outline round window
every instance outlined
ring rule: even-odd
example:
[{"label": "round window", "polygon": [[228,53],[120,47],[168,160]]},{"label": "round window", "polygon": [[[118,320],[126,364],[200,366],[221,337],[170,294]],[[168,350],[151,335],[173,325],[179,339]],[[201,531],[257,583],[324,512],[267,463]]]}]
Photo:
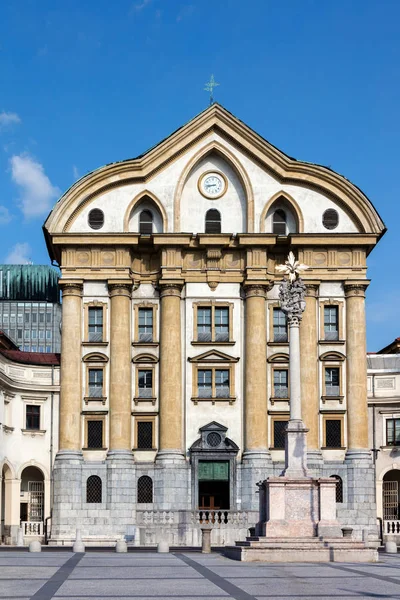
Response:
[{"label": "round window", "polygon": [[104,224],[104,214],[102,210],[95,208],[90,211],[88,217],[88,221],[89,225],[92,229],[97,230],[102,228]]},{"label": "round window", "polygon": [[338,212],[334,209],[328,209],[323,213],[322,220],[323,225],[326,229],[331,230],[335,229],[338,225],[339,221],[339,217]]},{"label": "round window", "polygon": [[220,445],[222,439],[219,433],[215,432],[210,432],[207,437],[207,441],[208,445],[212,447],[216,447],[219,445]]}]

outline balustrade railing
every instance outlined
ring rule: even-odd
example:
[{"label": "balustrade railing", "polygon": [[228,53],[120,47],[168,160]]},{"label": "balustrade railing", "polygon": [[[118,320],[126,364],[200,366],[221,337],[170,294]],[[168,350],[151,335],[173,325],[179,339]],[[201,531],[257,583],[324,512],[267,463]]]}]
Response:
[{"label": "balustrade railing", "polygon": [[35,536],[44,536],[44,523],[41,521],[37,521],[23,522],[25,521],[21,522],[22,532],[24,537]]}]

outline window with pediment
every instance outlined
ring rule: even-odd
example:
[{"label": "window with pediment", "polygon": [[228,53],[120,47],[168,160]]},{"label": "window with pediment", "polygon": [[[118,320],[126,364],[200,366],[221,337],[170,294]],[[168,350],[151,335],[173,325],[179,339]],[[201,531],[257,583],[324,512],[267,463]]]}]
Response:
[{"label": "window with pediment", "polygon": [[231,404],[235,399],[235,387],[234,383],[235,371],[235,364],[238,359],[214,350],[202,354],[196,357],[189,359],[193,366],[192,375],[193,379],[192,392],[192,401],[196,404],[200,401],[210,401],[214,404],[221,401],[227,401]]}]

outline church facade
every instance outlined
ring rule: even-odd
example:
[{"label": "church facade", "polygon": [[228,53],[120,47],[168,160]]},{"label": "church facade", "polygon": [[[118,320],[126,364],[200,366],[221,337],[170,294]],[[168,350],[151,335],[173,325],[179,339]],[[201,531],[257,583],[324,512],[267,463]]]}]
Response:
[{"label": "church facade", "polygon": [[59,200],[44,225],[50,256],[60,264],[63,297],[59,449],[55,460],[51,544],[70,543],[79,527],[86,543],[109,543],[123,537],[141,544],[154,544],[165,538],[173,545],[198,545],[200,522],[213,520],[212,543],[223,544],[245,537],[258,520],[257,482],[281,473],[284,460],[284,430],[289,416],[290,390],[287,322],[279,306],[278,289],[281,277],[275,270],[291,249],[300,261],[310,266],[303,277],[307,287],[306,308],[300,330],[303,418],[308,430],[308,457],[311,474],[337,477],[338,519],[358,532],[376,527],[374,472],[368,440],[366,375],[365,303],[367,257],[386,228],[372,204],[356,186],[329,169],[287,157],[218,104],[214,104],[139,158],[106,165],[78,180]]}]

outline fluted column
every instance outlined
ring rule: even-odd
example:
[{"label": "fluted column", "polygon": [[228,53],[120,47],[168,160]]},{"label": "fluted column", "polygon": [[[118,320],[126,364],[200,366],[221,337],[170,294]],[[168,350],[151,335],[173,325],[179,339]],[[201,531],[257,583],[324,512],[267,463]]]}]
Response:
[{"label": "fluted column", "polygon": [[82,284],[78,282],[64,283],[61,279],[60,283],[62,290],[62,331],[61,354],[61,379],[59,421],[59,452],[66,451],[81,452],[81,410],[82,406],[81,357],[82,327]]},{"label": "fluted column", "polygon": [[110,307],[110,427],[110,441],[109,446],[110,452],[131,452],[132,445],[131,436],[131,412],[132,396],[131,373],[132,369],[131,356],[131,283],[109,283]]},{"label": "fluted column", "polygon": [[301,380],[302,415],[305,426],[309,430],[307,436],[307,447],[310,463],[315,455],[322,458],[319,448],[319,403],[318,370],[318,347],[317,304],[319,284],[314,283],[306,283],[306,307],[304,312],[300,329]]},{"label": "fluted column", "polygon": [[160,301],[160,317],[161,321],[160,328],[160,388],[159,449],[157,460],[180,460],[184,459],[183,450],[183,424],[182,371],[181,332],[181,295],[182,285],[178,283],[161,284]]},{"label": "fluted column", "polygon": [[365,292],[368,282],[363,283],[350,283],[345,285],[346,307],[346,353],[347,357],[346,364],[347,418],[348,454],[354,454],[354,451],[366,450],[369,448],[368,439],[367,387],[366,342],[365,297]]},{"label": "fluted column", "polygon": [[258,285],[249,285],[245,287],[246,306],[245,311],[245,433],[245,448],[244,459],[265,458],[268,454],[267,407],[267,375],[266,352],[266,286]]}]

